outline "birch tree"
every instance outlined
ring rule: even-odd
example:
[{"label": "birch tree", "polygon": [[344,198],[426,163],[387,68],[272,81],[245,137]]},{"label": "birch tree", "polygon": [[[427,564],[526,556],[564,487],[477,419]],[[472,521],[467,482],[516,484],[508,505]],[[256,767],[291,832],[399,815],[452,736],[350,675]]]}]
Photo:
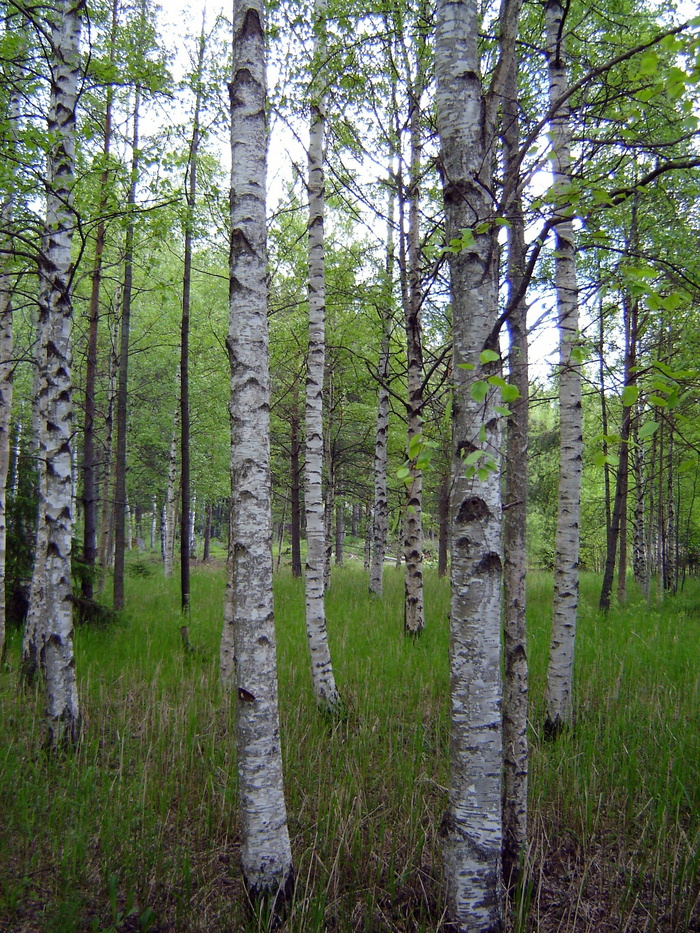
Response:
[{"label": "birch tree", "polygon": [[[565,206],[556,217],[555,265],[557,316],[560,337],[559,360],[560,456],[554,585],[553,616],[545,701],[546,707],[546,730],[553,735],[571,721],[573,665],[578,603],[581,488],[583,453],[580,356],[577,352],[579,333],[579,318],[574,229],[570,214]],[[567,69],[564,26],[565,18],[564,8],[558,0],[548,0],[545,8],[546,46],[549,79],[550,127],[554,190],[561,199],[570,180],[570,131]]]},{"label": "birch tree", "polygon": [[[11,266],[11,241],[15,209],[14,172],[11,168],[0,206],[0,664],[4,658],[6,621],[5,583],[7,524],[7,485],[10,461],[10,431],[13,391],[13,366],[12,361],[13,341],[12,291],[14,277]],[[19,87],[14,83],[19,76],[17,66],[13,64],[9,75],[13,79],[9,93],[6,126],[6,137],[3,141],[3,146],[15,147],[17,143],[21,103]],[[17,26],[9,17],[7,27]]]},{"label": "birch tree", "polygon": [[[325,321],[324,186],[323,155],[325,128],[325,103],[318,67],[324,56],[326,0],[316,0],[314,11],[315,38],[314,47],[314,68],[316,72],[312,85],[311,119],[308,158],[309,225],[308,230],[309,262],[308,296],[309,308],[309,335],[306,392],[306,437],[305,500],[307,539],[307,555],[305,581],[306,603],[306,627],[310,656],[314,692],[318,706],[330,712],[339,709],[341,701],[335,682],[327,636],[324,593],[324,577],[326,534],[322,490],[322,480],[324,449],[323,422],[323,405],[325,354]],[[331,506],[328,502],[326,506],[330,513]]]},{"label": "birch tree", "polygon": [[283,898],[292,891],[293,873],[285,804],[279,728],[272,576],[272,532],[269,421],[268,306],[265,191],[267,151],[266,100],[266,60],[263,5],[261,0],[233,0],[233,64],[230,88],[231,112],[231,242],[229,334],[227,339],[231,376],[231,490],[230,579],[228,616],[233,630],[237,752],[242,833],[242,868],[247,889],[252,898]]},{"label": "birch tree", "polygon": [[[500,629],[502,572],[500,463],[501,453],[501,422],[498,391],[499,355],[494,346],[497,325],[498,243],[492,194],[496,115],[503,71],[507,71],[503,50],[513,47],[502,38],[502,53],[490,87],[485,93],[480,76],[478,7],[475,0],[438,0],[435,61],[437,114],[450,266],[450,291],[453,326],[453,457],[451,513],[451,599],[450,622],[451,711],[449,803],[441,828],[449,917],[460,931],[497,931],[501,924],[501,788],[502,754]],[[504,0],[501,29],[515,32],[520,4]]]},{"label": "birch tree", "polygon": [[29,609],[37,621],[36,638],[46,677],[47,745],[58,746],[77,743],[80,733],[80,715],[73,649],[71,542],[73,529],[71,444],[72,426],[71,335],[72,314],[71,295],[72,262],[71,247],[75,221],[73,202],[76,109],[81,72],[79,44],[84,1],[63,0],[46,20],[50,39],[50,93],[48,105],[47,215],[39,262],[39,369],[37,387],[38,460],[40,473],[37,548]]}]

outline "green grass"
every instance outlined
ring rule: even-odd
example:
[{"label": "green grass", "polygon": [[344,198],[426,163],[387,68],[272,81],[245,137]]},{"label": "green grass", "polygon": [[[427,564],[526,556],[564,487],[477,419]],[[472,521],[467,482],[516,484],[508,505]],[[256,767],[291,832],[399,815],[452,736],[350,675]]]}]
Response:
[{"label": "green grass", "polygon": [[[126,615],[114,625],[77,631],[76,655],[87,734],[76,755],[46,756],[41,747],[42,697],[17,692],[18,633],[10,638],[7,667],[0,677],[0,932],[14,933],[246,931],[259,928],[246,915],[239,869],[236,775],[231,712],[218,687],[218,652],[224,591],[223,571],[197,570],[192,575],[192,656],[181,652],[177,580],[164,581],[160,567],[140,558],[145,571],[128,576]],[[627,607],[602,618],[594,609],[598,580],[584,577],[576,675],[577,727],[552,744],[539,738],[551,599],[547,575],[531,574],[529,596],[532,701],[531,844],[526,891],[515,908],[514,929],[547,931],[654,931],[688,933],[700,929],[698,850],[700,842],[700,585],[691,580],[684,595],[650,610],[633,594]],[[284,927],[286,933],[432,931],[444,929],[438,828],[444,807],[448,770],[448,585],[426,573],[427,631],[415,642],[402,637],[402,574],[386,569],[384,600],[369,598],[365,573],[353,562],[335,573],[326,603],[336,676],[349,709],[348,718],[331,725],[315,711],[304,631],[304,585],[284,570],[275,578],[281,709],[288,808],[297,880],[296,894]]]}]

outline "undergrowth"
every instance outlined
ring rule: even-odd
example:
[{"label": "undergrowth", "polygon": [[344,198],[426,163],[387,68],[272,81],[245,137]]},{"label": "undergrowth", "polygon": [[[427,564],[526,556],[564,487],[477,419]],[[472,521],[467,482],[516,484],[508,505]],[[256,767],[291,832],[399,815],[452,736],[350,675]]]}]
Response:
[{"label": "undergrowth", "polygon": [[[19,636],[11,635],[5,671],[0,675],[0,930],[4,933],[114,933],[149,930],[153,933],[234,933],[265,928],[247,913],[238,862],[239,839],[232,713],[218,687],[218,651],[224,590],[223,570],[197,570],[192,577],[190,632],[195,651],[182,653],[177,580],[165,581],[157,563],[128,579],[127,611],[117,623],[76,631],[76,659],[86,725],[85,740],[75,755],[47,756],[41,747],[42,697],[17,691]],[[690,580],[686,594],[649,609],[633,595],[627,607],[602,616],[594,609],[598,579],[585,577],[577,648],[575,728],[550,744],[539,734],[552,594],[546,575],[530,574],[529,614],[532,697],[531,841],[524,885],[509,921],[513,930],[689,933],[700,929],[698,852],[700,848],[700,585]],[[437,829],[445,806],[448,777],[448,583],[426,573],[426,631],[418,641],[402,637],[402,573],[387,567],[383,600],[369,597],[365,573],[351,565],[335,572],[326,602],[333,663],[348,715],[331,724],[314,707],[304,629],[304,585],[283,569],[275,579],[282,730],[288,808],[297,882],[283,930],[287,933],[371,933],[446,930]]]}]

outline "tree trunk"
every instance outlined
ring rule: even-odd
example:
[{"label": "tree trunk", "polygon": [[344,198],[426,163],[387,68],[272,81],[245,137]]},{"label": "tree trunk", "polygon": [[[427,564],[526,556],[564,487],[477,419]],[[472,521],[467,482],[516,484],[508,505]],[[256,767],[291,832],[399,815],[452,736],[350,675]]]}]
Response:
[{"label": "tree trunk", "polygon": [[168,480],[166,489],[165,506],[164,573],[166,578],[172,576],[173,570],[175,542],[177,479],[177,444],[179,429],[180,408],[178,404],[175,414],[169,459]]},{"label": "tree trunk", "polygon": [[[579,321],[574,232],[569,213],[565,206],[557,211],[555,266],[558,324],[560,335],[560,363],[559,386],[560,414],[560,460],[554,584],[553,616],[545,701],[546,709],[545,727],[547,734],[554,735],[572,720],[572,692],[574,649],[577,618],[579,578],[580,507],[583,450],[580,359],[574,351],[579,341]],[[562,99],[568,90],[564,30],[564,10],[559,0],[548,0],[545,10],[550,96],[550,106]],[[550,121],[554,182],[562,191],[570,181],[570,142],[569,105],[568,100],[557,108]]]},{"label": "tree trunk", "polygon": [[[325,544],[325,528],[322,489],[322,471],[324,447],[322,410],[325,361],[325,268],[324,245],[324,186],[323,153],[325,129],[325,103],[322,92],[314,88],[311,106],[311,122],[308,158],[309,168],[309,223],[308,227],[309,261],[308,297],[309,301],[309,340],[306,391],[306,440],[305,495],[307,550],[305,582],[306,606],[306,625],[315,698],[318,706],[330,712],[340,709],[341,699],[335,683],[327,637],[324,592]],[[318,63],[324,60],[326,0],[316,0],[314,11],[315,37],[314,61]]]},{"label": "tree trunk", "polygon": [[[108,85],[106,91],[105,119],[103,139],[103,153],[104,165],[100,180],[100,193],[91,286],[85,380],[85,403],[83,437],[83,464],[82,468],[83,488],[83,560],[86,566],[81,583],[82,598],[89,600],[93,598],[95,565],[97,558],[97,503],[95,449],[95,392],[97,368],[98,331],[103,257],[106,229],[105,217],[107,210],[109,175],[109,161],[112,131],[112,108],[114,92],[112,85]],[[115,56],[118,10],[118,0],[112,0],[112,13],[110,43],[110,64],[114,63]]]},{"label": "tree trunk", "polygon": [[[491,168],[494,160],[496,111],[504,59],[496,66],[494,84],[485,95],[479,78],[478,11],[475,0],[438,0],[435,54],[437,123],[440,136],[447,244],[465,240],[465,247],[449,251],[453,341],[453,452],[451,518],[451,599],[450,622],[451,716],[449,802],[441,830],[447,890],[447,917],[461,933],[484,933],[501,929],[502,768],[501,673],[501,441],[500,394],[487,380],[501,371],[497,347],[498,228],[487,221],[493,211]],[[515,33],[520,3],[506,4],[505,24]]]},{"label": "tree trunk", "polygon": [[[5,195],[0,210],[2,229],[0,233],[0,354],[0,666],[5,658],[6,600],[5,594],[7,521],[7,487],[10,461],[11,443],[10,431],[13,393],[13,329],[12,300],[13,279],[9,262],[13,229],[15,193],[9,190]],[[10,93],[7,122],[7,144],[14,149],[17,142],[17,128],[21,113],[20,88],[13,88]],[[17,455],[16,464],[20,461]]]},{"label": "tree trunk", "polygon": [[73,526],[71,445],[72,429],[71,335],[72,311],[70,290],[72,274],[71,244],[74,226],[73,201],[76,108],[80,82],[80,32],[84,3],[64,0],[49,17],[51,85],[48,109],[47,217],[40,260],[39,314],[40,362],[38,402],[40,474],[39,529],[36,558],[37,586],[32,585],[32,596],[38,600],[43,624],[42,654],[46,681],[47,746],[54,747],[76,744],[80,738],[81,726],[73,647],[71,548]]},{"label": "tree trunk", "polygon": [[450,493],[450,477],[446,473],[441,480],[439,496],[439,521],[438,544],[438,576],[441,578],[446,576],[448,568],[449,536],[449,515]]},{"label": "tree trunk", "polygon": [[291,531],[291,566],[292,574],[296,579],[302,576],[301,552],[301,522],[300,479],[301,474],[300,463],[300,456],[301,448],[299,436],[299,419],[296,403],[291,417],[290,426],[290,463],[291,513],[290,517]]},{"label": "tree trunk", "polygon": [[393,267],[393,251],[394,197],[392,193],[389,200],[389,217],[387,227],[386,284],[384,301],[381,312],[382,336],[378,368],[378,388],[374,467],[374,510],[372,559],[369,582],[369,592],[381,597],[383,590],[383,571],[387,540],[388,525],[387,472],[387,443],[389,420],[390,401],[388,388],[389,378],[390,344],[394,283]]},{"label": "tree trunk", "polygon": [[212,511],[213,507],[211,502],[206,504],[205,515],[205,519],[202,562],[205,563],[209,561],[210,557],[211,536],[212,526]]},{"label": "tree trunk", "polygon": [[424,630],[423,578],[422,472],[417,463],[419,448],[413,449],[421,441],[423,420],[423,365],[421,320],[422,298],[420,259],[419,186],[421,167],[420,105],[421,85],[417,81],[417,87],[409,87],[410,163],[410,183],[406,192],[409,206],[407,249],[404,245],[403,204],[403,191],[400,195],[399,210],[402,221],[400,226],[402,269],[407,269],[408,289],[403,289],[404,301],[404,317],[407,353],[407,450],[409,469],[406,504],[405,539],[405,578],[404,633],[411,636],[418,636]]},{"label": "tree trunk", "polygon": [[285,805],[279,727],[272,575],[272,539],[269,413],[269,368],[268,357],[266,215],[265,202],[267,141],[266,112],[265,44],[262,0],[233,0],[233,67],[230,87],[232,168],[231,187],[230,321],[227,343],[231,370],[231,536],[230,547],[231,587],[228,591],[234,641],[236,734],[242,843],[241,852],[244,881],[250,898],[271,900],[273,908],[293,890],[293,871]]},{"label": "tree trunk", "polygon": [[335,562],[337,566],[343,566],[344,560],[344,554],[343,550],[345,530],[344,529],[344,505],[343,501],[339,499],[336,503],[335,512]]},{"label": "tree trunk", "polygon": [[511,404],[507,423],[504,531],[504,664],[503,737],[504,761],[503,782],[503,868],[505,885],[511,893],[516,889],[527,849],[528,742],[527,727],[529,683],[526,620],[526,543],[529,394],[527,326],[527,302],[525,293],[516,301],[522,289],[527,253],[519,171],[520,137],[516,56],[513,48],[509,55],[511,64],[504,80],[503,106],[504,174],[511,194],[506,213],[509,221],[507,270],[509,305],[507,324],[509,334],[508,381],[517,388],[519,395]]},{"label": "tree trunk", "polygon": [[[124,584],[126,497],[128,405],[129,337],[133,283],[133,266],[136,190],[140,164],[139,127],[141,89],[136,86],[133,117],[132,154],[130,185],[127,201],[128,218],[125,239],[124,274],[117,397],[116,404],[116,452],[115,456],[116,472],[114,503],[114,584],[113,607],[117,612],[124,608]],[[142,0],[141,19],[145,19],[144,5]]]},{"label": "tree trunk", "polygon": [[184,266],[183,275],[180,362],[180,417],[181,439],[181,514],[180,559],[181,607],[182,616],[181,633],[183,648],[187,651],[191,650],[189,630],[191,536],[190,531],[191,516],[190,459],[189,365],[190,307],[194,216],[197,192],[197,165],[200,136],[200,110],[203,93],[202,80],[205,45],[204,12],[197,57],[195,103],[185,185],[187,207],[184,234]]}]

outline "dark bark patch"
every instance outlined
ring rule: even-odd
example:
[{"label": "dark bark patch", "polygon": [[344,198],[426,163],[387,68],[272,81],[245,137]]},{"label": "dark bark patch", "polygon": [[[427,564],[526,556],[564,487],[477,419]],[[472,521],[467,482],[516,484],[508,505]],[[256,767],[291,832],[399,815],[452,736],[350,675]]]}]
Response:
[{"label": "dark bark patch", "polygon": [[461,536],[456,542],[456,547],[459,549],[468,549],[472,544],[472,540],[466,536]]},{"label": "dark bark patch", "polygon": [[263,36],[263,29],[258,11],[250,7],[246,13],[245,18],[240,33],[240,38],[245,39],[252,37],[259,37],[261,40]]},{"label": "dark bark patch", "polygon": [[500,556],[494,552],[490,552],[481,559],[477,565],[476,569],[477,573],[483,574],[500,573],[502,569],[502,564]]},{"label": "dark bark patch", "polygon": [[491,513],[483,499],[479,497],[470,497],[463,500],[458,513],[456,521],[460,524],[465,524],[475,521],[482,521],[490,517]]},{"label": "dark bark patch", "polygon": [[238,687],[237,691],[239,699],[243,702],[250,703],[254,703],[256,700],[255,696],[249,691],[242,687]]}]

